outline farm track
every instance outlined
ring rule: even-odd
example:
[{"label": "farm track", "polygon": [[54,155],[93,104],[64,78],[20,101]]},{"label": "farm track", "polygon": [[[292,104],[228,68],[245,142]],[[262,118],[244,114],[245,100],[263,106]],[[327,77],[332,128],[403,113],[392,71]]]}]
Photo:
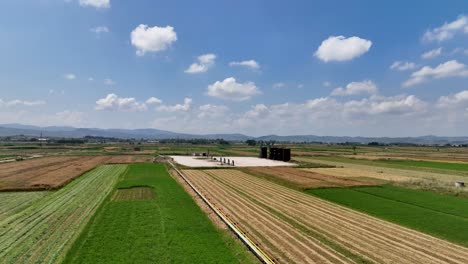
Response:
[{"label": "farm track", "polygon": [[[241,196],[243,205],[236,209],[243,210],[249,204],[256,204],[265,211],[275,212],[283,217],[284,222],[288,222],[294,226],[299,226],[306,230],[318,233],[342,247],[355,254],[374,262],[415,263],[435,263],[439,262],[452,263],[468,263],[468,249],[403,227],[380,220],[290,189],[267,181],[256,178],[244,173],[232,170],[213,170],[202,172],[198,171],[196,176],[190,171],[185,171],[197,186],[201,186],[211,198],[217,201],[231,213],[235,213],[235,220],[241,216],[231,203],[239,203]],[[209,192],[218,190],[216,195]],[[294,262],[304,262],[296,258]],[[279,226],[275,229],[285,228],[283,226]],[[255,224],[251,224],[256,228]]]},{"label": "farm track", "polygon": [[53,263],[61,261],[69,247],[103,200],[109,194],[121,173],[125,170],[126,166],[122,165],[115,166],[103,166],[91,172],[64,188],[45,197],[23,210],[0,221],[0,259],[6,263]]}]

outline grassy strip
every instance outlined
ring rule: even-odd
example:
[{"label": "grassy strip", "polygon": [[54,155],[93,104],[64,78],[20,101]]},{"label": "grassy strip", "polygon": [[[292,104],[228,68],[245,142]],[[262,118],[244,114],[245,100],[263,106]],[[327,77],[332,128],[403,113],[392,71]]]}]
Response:
[{"label": "grassy strip", "polygon": [[75,180],[60,190],[49,194],[38,200],[23,210],[0,220],[0,257],[2,263],[58,263],[62,261],[75,239],[83,229],[101,203],[110,192],[117,181],[117,176],[125,170],[126,165],[107,165],[99,167]]},{"label": "grassy strip", "polygon": [[148,186],[154,189],[156,199],[147,201],[110,201],[109,199],[93,220],[87,230],[74,245],[67,258],[67,262],[80,263],[239,263],[251,263],[255,260],[246,252],[244,248],[227,234],[216,229],[207,217],[184,190],[169,174],[165,166],[161,164],[133,164],[122,179],[117,185],[117,188],[128,188],[136,186]]},{"label": "grassy strip", "polygon": [[468,176],[468,171],[461,168],[467,168],[468,164],[454,163],[435,162],[427,161],[408,161],[386,160],[369,160],[357,159],[341,157],[336,157],[316,156],[312,158],[302,157],[295,158],[302,161],[313,160],[315,161],[318,160],[347,163],[372,166],[379,167],[383,167],[409,170],[429,172],[447,174],[455,175]]},{"label": "grassy strip", "polygon": [[351,208],[388,221],[439,237],[459,244],[464,246],[468,246],[468,205],[465,199],[427,192],[385,185],[380,187],[335,188],[310,190],[305,192],[319,197]]},{"label": "grassy strip", "polygon": [[464,171],[468,171],[468,164],[462,163],[443,162],[429,161],[404,160],[381,160],[383,161],[378,161],[380,162],[388,164],[392,164],[400,166],[407,166],[416,167],[431,168],[447,170]]},{"label": "grassy strip", "polygon": [[0,192],[0,201],[2,201],[0,204],[0,217],[3,218],[7,217],[15,213],[20,211],[36,201],[47,195],[50,192],[44,191],[37,192]]},{"label": "grassy strip", "polygon": [[468,219],[468,200],[451,196],[437,194],[432,192],[410,189],[403,188],[390,185],[385,185],[378,187],[361,187],[355,189],[358,191],[393,200],[440,212],[461,217]]}]

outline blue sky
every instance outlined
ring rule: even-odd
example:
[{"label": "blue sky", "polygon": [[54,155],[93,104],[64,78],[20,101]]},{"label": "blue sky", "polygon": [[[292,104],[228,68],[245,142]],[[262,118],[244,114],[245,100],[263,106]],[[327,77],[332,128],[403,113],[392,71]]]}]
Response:
[{"label": "blue sky", "polygon": [[300,134],[368,136],[466,135],[468,131],[468,44],[468,3],[463,1],[340,1],[142,1],[88,0],[7,0],[0,3],[0,123],[18,123],[38,125],[68,125],[80,127],[119,128],[154,128],[191,133],[243,133],[251,135],[276,134],[285,135]]}]

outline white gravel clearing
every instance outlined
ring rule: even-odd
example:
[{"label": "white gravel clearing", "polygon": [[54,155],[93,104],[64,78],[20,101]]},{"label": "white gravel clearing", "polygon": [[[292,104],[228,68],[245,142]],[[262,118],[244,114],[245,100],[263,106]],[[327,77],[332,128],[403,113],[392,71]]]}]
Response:
[{"label": "white gravel clearing", "polygon": [[[231,157],[233,156],[225,157],[223,155],[222,159],[230,160],[232,165],[232,161],[233,159],[235,163],[235,167],[245,167],[268,166],[292,166],[296,165],[295,163],[279,161],[267,159],[263,159],[254,157]],[[214,161],[209,159],[205,157],[189,156],[169,156],[177,163],[189,167],[234,167],[231,165],[223,164],[219,163],[219,157],[215,157],[218,161]]]}]

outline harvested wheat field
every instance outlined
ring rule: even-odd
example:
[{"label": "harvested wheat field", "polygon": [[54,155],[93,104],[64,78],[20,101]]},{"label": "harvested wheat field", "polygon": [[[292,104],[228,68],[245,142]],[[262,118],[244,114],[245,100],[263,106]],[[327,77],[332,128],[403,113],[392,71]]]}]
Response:
[{"label": "harvested wheat field", "polygon": [[[440,182],[453,184],[453,182],[458,181],[466,181],[466,176],[443,173],[440,173],[425,171],[410,170],[397,168],[382,167],[377,165],[367,165],[344,162],[332,161],[319,159],[309,158],[296,158],[299,160],[309,162],[320,163],[328,165],[340,167],[346,169],[350,169],[355,170],[360,172],[356,175],[365,175],[366,170],[370,173],[369,176],[380,177],[377,175],[382,173],[383,177],[394,178],[397,182],[399,177],[407,177],[407,179],[418,180],[427,180]],[[328,175],[336,171],[331,169]],[[337,172],[342,170],[336,170]],[[403,181],[407,181],[404,178]]]},{"label": "harvested wheat field", "polygon": [[375,171],[363,170],[348,168],[305,168],[301,170],[309,172],[318,173],[324,175],[328,175],[336,177],[345,178],[370,178],[387,181],[403,182],[412,180],[414,178],[402,176],[382,171]]},{"label": "harvested wheat field", "polygon": [[184,173],[190,181],[220,209],[224,211],[241,228],[271,255],[281,263],[344,263],[368,261],[382,263],[468,263],[468,249],[446,241],[378,219],[369,216],[271,182],[234,170],[185,170]]},{"label": "harvested wheat field", "polygon": [[[83,173],[103,164],[116,163],[132,163],[137,162],[133,156],[58,156],[54,157],[47,157],[15,162],[0,164],[0,191],[43,190],[56,189],[66,184]],[[140,159],[141,163],[144,160]]]},{"label": "harvested wheat field", "polygon": [[267,167],[253,167],[244,169],[242,170],[246,172],[257,175],[276,178],[290,183],[301,189],[308,189],[326,187],[341,187],[364,186],[369,186],[374,184],[366,181],[355,179],[349,179],[341,177],[336,177],[332,175],[326,175],[311,171],[308,171],[296,168],[280,167],[275,168]]}]

